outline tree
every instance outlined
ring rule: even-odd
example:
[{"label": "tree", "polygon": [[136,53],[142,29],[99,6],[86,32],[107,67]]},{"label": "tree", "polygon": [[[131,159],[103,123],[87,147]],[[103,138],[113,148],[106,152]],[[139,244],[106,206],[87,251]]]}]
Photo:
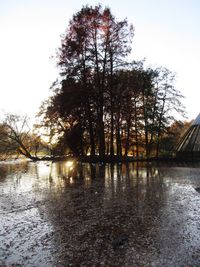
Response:
[{"label": "tree", "polygon": [[127,20],[117,21],[109,9],[100,5],[93,7],[85,6],[73,16],[65,33],[62,38],[62,43],[57,55],[58,65],[61,71],[59,79],[52,86],[53,95],[42,105],[40,113],[43,117],[43,128],[47,128],[51,153],[69,151],[75,155],[82,156],[89,154],[93,157],[97,155],[101,158],[108,154],[112,159],[115,155],[127,157],[130,152],[138,158],[141,154],[147,157],[159,155],[161,139],[174,119],[170,111],[182,112],[181,100],[182,96],[174,86],[174,75],[168,70],[164,68],[145,68],[143,61],[128,63],[127,56],[131,50],[131,42],[133,35],[133,27],[128,25]]},{"label": "tree", "polygon": [[166,130],[164,134],[163,133],[160,142],[160,147],[159,152],[163,155],[167,154],[171,154],[175,151],[176,147],[180,141],[181,139],[181,138],[189,127],[191,123],[192,122],[184,121],[174,121]]},{"label": "tree", "polygon": [[11,155],[16,151],[16,147],[10,144],[9,140],[8,135],[7,129],[4,124],[0,124],[0,159],[2,160],[6,159],[9,155]]},{"label": "tree", "polygon": [[65,78],[66,82],[71,78],[80,85],[86,97],[84,100],[84,112],[89,130],[91,145],[91,153],[95,154],[94,141],[94,128],[96,125],[98,137],[99,155],[104,157],[105,153],[105,130],[104,123],[105,117],[104,112],[106,101],[110,101],[111,131],[111,154],[113,154],[113,133],[114,129],[113,108],[113,77],[114,71],[125,64],[124,59],[130,51],[131,38],[133,34],[133,29],[132,25],[129,27],[127,20],[118,22],[108,8],[102,9],[101,5],[94,7],[84,6],[79,13],[74,15],[72,20],[70,22],[69,27],[62,41],[62,46],[59,53],[59,65]]},{"label": "tree", "polygon": [[30,159],[35,160],[40,159],[37,157],[37,153],[42,143],[40,137],[32,133],[28,124],[28,119],[26,115],[22,116],[14,114],[6,114],[4,119],[1,125],[0,126],[0,153],[4,158],[15,155],[16,156],[22,155]]},{"label": "tree", "polygon": [[160,143],[162,135],[166,133],[167,129],[174,120],[175,122],[175,113],[181,114],[184,118],[185,114],[184,111],[184,107],[181,102],[181,100],[183,97],[180,92],[175,88],[174,84],[175,74],[170,71],[166,68],[161,67],[154,70],[154,84],[155,92],[154,105],[152,119],[152,126],[153,130],[151,134],[151,144],[154,138],[156,146],[156,157],[159,157]]}]

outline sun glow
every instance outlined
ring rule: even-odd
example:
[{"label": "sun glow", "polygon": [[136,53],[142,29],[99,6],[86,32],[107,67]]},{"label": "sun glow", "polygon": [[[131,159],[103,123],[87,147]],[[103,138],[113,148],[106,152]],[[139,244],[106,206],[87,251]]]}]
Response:
[{"label": "sun glow", "polygon": [[66,164],[67,167],[70,168],[70,171],[73,167],[74,162],[72,161],[67,161]]}]

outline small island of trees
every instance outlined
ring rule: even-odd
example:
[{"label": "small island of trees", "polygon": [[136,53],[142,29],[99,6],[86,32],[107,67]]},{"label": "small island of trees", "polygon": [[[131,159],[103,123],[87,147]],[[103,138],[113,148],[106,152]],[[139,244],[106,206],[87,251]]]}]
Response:
[{"label": "small island of trees", "polygon": [[145,67],[144,61],[130,61],[131,46],[135,28],[125,20],[119,21],[114,17],[109,8],[104,8],[100,5],[94,7],[90,6],[85,6],[73,16],[63,37],[60,49],[57,54],[57,63],[61,73],[51,88],[52,95],[43,102],[38,113],[39,123],[35,126],[34,133],[27,127],[27,117],[7,114],[0,126],[0,153],[2,158],[8,155],[22,155],[33,160],[61,158],[71,155],[83,160],[134,159],[169,156],[175,144],[183,131],[185,124],[175,120],[175,113],[183,115],[184,108],[181,102],[183,97],[181,93],[174,87],[175,75],[166,68],[160,67],[156,68]]}]

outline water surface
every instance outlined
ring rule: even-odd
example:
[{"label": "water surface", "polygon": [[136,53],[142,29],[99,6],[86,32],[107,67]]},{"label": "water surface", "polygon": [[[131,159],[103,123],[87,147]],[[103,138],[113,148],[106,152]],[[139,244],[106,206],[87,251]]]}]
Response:
[{"label": "water surface", "polygon": [[36,163],[24,161],[0,163],[0,266],[122,266],[200,266],[200,194],[194,189],[200,186],[200,166],[196,165],[184,166],[169,165],[154,166],[153,164],[141,165],[131,163],[115,165],[105,164],[80,164],[73,162],[40,162]]}]

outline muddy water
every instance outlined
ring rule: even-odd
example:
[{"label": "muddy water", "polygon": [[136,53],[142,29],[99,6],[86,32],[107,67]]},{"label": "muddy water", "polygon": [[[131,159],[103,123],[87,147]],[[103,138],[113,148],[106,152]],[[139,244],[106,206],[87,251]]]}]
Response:
[{"label": "muddy water", "polygon": [[98,165],[80,164],[69,162],[59,162],[55,163],[45,162],[23,162],[0,163],[0,266],[135,266],[200,266],[200,193],[194,189],[200,186],[200,166],[140,166],[135,164],[119,165]]}]

